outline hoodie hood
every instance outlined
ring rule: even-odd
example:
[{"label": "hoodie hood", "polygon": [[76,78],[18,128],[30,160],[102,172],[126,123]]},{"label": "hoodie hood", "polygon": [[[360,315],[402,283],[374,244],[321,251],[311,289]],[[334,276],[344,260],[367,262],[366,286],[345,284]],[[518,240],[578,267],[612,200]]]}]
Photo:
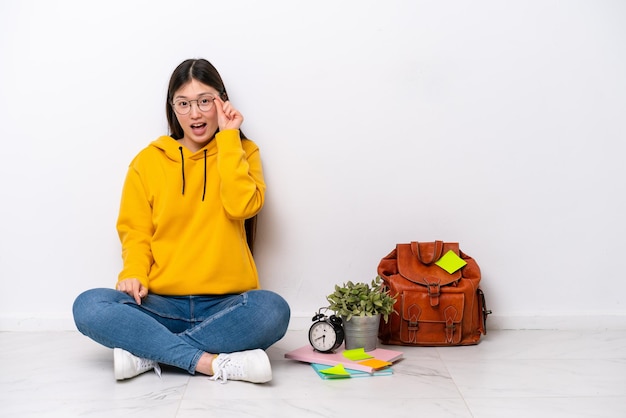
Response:
[{"label": "hoodie hood", "polygon": [[194,160],[199,160],[205,157],[205,150],[206,152],[206,156],[210,156],[217,153],[217,148],[215,139],[211,140],[208,144],[197,152],[193,153],[182,145],[180,142],[169,136],[161,136],[149,145],[159,150],[169,159],[179,163],[188,158]]},{"label": "hoodie hood", "polygon": [[186,184],[185,175],[185,159],[197,160],[204,159],[204,173],[203,186],[202,201],[204,201],[206,193],[207,171],[207,157],[217,153],[216,139],[211,140],[206,146],[194,153],[183,146],[180,142],[169,136],[161,136],[150,144],[150,146],[155,148],[162,152],[167,158],[175,162],[180,163],[181,169],[181,181],[182,185],[181,189],[181,193],[184,197]]}]

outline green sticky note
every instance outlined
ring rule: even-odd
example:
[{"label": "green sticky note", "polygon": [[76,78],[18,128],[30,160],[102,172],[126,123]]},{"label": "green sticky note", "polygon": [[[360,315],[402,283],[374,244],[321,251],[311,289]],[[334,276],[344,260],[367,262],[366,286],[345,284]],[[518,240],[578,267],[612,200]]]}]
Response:
[{"label": "green sticky note", "polygon": [[330,368],[319,370],[319,372],[324,374],[327,375],[346,377],[350,377],[350,372],[349,374],[341,363],[337,365]]},{"label": "green sticky note", "polygon": [[467,263],[457,255],[451,250],[450,250],[434,264],[437,265],[446,271],[450,274],[455,272],[466,265]]},{"label": "green sticky note", "polygon": [[345,357],[353,361],[368,359],[372,358],[372,356],[366,353],[364,349],[365,348],[355,348],[357,349],[344,350],[343,355]]}]

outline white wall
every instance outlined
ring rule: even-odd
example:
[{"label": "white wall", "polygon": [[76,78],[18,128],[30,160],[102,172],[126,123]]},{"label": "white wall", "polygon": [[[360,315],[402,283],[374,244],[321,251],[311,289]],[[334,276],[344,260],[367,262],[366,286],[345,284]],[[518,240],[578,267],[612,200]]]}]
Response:
[{"label": "white wall", "polygon": [[626,3],[619,1],[363,1],[105,1],[4,0],[0,5],[0,124],[2,131],[0,230],[0,330],[73,329],[70,306],[78,292],[95,286],[113,286],[120,266],[119,245],[114,227],[126,165],[139,150],[167,129],[162,104],[170,72],[186,57],[204,57],[212,61],[224,76],[232,100],[245,115],[244,131],[260,145],[268,184],[267,203],[260,217],[257,259],[264,286],[285,295],[293,310],[294,326],[306,326],[336,282],[373,279],[378,262],[398,242],[441,239],[456,242],[480,264],[493,327],[626,327],[626,278],[621,264],[626,250],[625,145],[626,124]]}]

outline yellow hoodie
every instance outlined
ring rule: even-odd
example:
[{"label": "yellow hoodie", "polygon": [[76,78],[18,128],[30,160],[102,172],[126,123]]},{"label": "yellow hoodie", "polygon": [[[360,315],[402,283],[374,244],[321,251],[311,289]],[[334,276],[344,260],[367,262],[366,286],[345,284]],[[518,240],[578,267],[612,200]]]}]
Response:
[{"label": "yellow hoodie", "polygon": [[122,245],[123,268],[117,281],[135,277],[153,293],[165,295],[190,295],[239,293],[259,287],[257,270],[245,237],[244,220],[257,214],[264,204],[265,187],[258,147],[250,140],[240,138],[238,130],[227,130],[218,133],[206,147],[193,154],[170,136],[162,136],[140,152],[130,164],[123,190],[117,228]]}]

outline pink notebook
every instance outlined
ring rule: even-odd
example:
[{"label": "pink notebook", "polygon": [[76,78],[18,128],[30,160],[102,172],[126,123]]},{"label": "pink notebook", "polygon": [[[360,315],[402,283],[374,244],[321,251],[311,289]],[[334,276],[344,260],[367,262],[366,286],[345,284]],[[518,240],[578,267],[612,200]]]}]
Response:
[{"label": "pink notebook", "polygon": [[[337,352],[328,354],[315,351],[309,344],[298,349],[292,351],[285,354],[285,358],[304,362],[322,364],[332,366],[341,364],[347,369],[357,370],[372,373],[376,371],[371,367],[361,364],[357,361],[352,361],[342,355],[343,349],[338,350]],[[372,351],[366,353],[377,359],[390,362],[393,362],[402,358],[403,354],[402,352],[386,349],[378,348]]]}]

